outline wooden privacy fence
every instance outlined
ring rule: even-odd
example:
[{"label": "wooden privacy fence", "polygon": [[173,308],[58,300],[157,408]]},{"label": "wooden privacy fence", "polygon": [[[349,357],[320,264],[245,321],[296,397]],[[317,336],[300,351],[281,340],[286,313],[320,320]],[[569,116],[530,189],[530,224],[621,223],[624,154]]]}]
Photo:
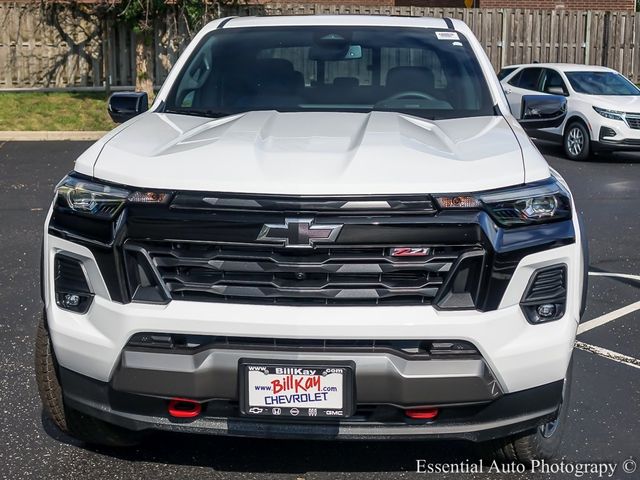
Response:
[{"label": "wooden privacy fence", "polygon": [[[565,62],[604,65],[617,69],[636,82],[640,82],[640,12],[508,9],[472,9],[306,4],[270,4],[226,8],[222,15],[358,14],[449,17],[462,19],[470,26],[484,47],[496,70],[507,64],[539,62]],[[34,87],[101,87],[108,78],[112,86],[126,86],[135,84],[135,40],[130,29],[98,20],[71,8],[63,9],[54,15],[48,15],[33,4],[0,3],[0,89]],[[162,83],[181,51],[185,48],[191,33],[175,15],[168,15],[156,24],[153,37],[155,83]]]}]

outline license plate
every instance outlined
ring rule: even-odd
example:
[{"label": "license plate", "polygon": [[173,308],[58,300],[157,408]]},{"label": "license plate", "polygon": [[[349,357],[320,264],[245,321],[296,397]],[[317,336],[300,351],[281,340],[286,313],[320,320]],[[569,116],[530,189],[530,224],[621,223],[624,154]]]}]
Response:
[{"label": "license plate", "polygon": [[241,410],[244,415],[256,416],[314,418],[345,418],[353,413],[353,365],[334,365],[307,363],[274,362],[268,360],[264,362],[251,360],[240,362]]}]

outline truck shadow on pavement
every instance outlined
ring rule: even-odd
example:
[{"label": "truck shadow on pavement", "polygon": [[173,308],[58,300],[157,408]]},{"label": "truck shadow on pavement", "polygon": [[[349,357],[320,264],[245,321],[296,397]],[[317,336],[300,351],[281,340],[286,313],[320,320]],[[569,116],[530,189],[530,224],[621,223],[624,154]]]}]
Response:
[{"label": "truck shadow on pavement", "polygon": [[89,453],[107,456],[130,462],[144,462],[197,467],[206,467],[223,472],[249,472],[302,474],[308,472],[416,472],[416,459],[423,459],[432,463],[476,463],[480,457],[479,451],[473,443],[460,441],[333,441],[256,439],[156,432],[148,435],[139,446],[126,448],[110,448],[89,446],[59,431],[46,416],[42,414],[42,424],[46,433],[56,441],[80,448]]},{"label": "truck shadow on pavement", "polygon": [[161,433],[151,436],[136,451],[114,452],[121,459],[182,464],[186,463],[196,466],[208,466],[217,471],[238,472],[303,473],[311,471],[324,472],[397,472],[401,471],[416,472],[416,459],[426,459],[430,462],[439,463],[459,462],[464,459],[471,461],[479,456],[473,445],[464,442],[368,441],[347,442],[343,441],[277,440],[197,436]]}]

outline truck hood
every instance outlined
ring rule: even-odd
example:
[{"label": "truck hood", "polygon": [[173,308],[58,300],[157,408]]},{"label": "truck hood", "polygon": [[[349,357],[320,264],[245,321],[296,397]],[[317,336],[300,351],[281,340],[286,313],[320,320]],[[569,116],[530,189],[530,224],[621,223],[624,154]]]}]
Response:
[{"label": "truck hood", "polygon": [[349,113],[324,112],[282,113],[271,111],[255,111],[218,119],[150,112],[138,117],[107,139],[89,174],[101,179],[132,186],[163,189],[310,195],[427,193],[448,192],[468,192],[521,184],[525,179],[522,151],[513,132],[503,117],[481,117],[432,121],[393,112]]}]

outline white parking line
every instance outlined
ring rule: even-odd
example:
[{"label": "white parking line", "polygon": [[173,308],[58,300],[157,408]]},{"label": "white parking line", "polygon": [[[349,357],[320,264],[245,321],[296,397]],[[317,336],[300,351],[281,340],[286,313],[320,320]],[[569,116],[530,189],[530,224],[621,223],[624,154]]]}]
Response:
[{"label": "white parking line", "polygon": [[629,356],[600,347],[584,343],[585,342],[575,341],[575,347],[588,352],[593,353],[600,356],[632,367],[640,369],[640,360]]},{"label": "white parking line", "polygon": [[[636,311],[640,309],[640,301],[638,301],[581,324],[578,327],[577,333],[578,335],[588,331]],[[602,347],[592,345],[576,340],[574,347],[632,367],[640,369],[640,360]],[[597,272],[589,272],[589,276],[595,276],[621,278],[640,282],[640,275],[625,274],[621,273]]]},{"label": "white parking line", "polygon": [[[634,303],[618,309],[586,322],[582,323],[578,326],[577,335],[578,335],[610,322],[635,311],[640,310],[640,301]],[[588,272],[589,276],[611,277],[628,279],[640,282],[640,275],[636,275],[620,273],[600,272]]]},{"label": "white parking line", "polygon": [[580,324],[577,331],[578,335],[607,323],[635,311],[640,310],[640,301],[634,303],[608,313],[596,318]]},{"label": "white parking line", "polygon": [[589,272],[589,276],[595,276],[614,277],[628,279],[638,281],[640,282],[640,275],[636,275],[619,273],[597,272]]}]

